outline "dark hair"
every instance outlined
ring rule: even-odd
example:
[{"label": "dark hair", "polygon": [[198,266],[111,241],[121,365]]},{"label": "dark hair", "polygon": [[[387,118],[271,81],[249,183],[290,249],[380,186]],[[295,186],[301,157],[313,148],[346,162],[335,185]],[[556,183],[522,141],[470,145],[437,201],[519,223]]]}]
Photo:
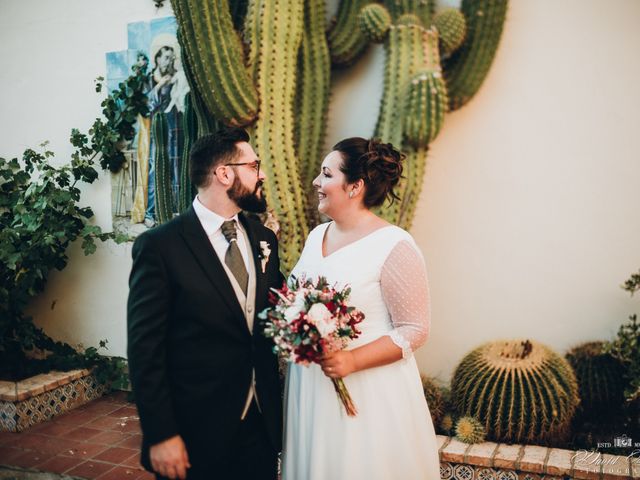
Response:
[{"label": "dark hair", "polygon": [[191,182],[197,188],[202,188],[208,186],[210,179],[210,174],[211,170],[223,162],[232,162],[239,152],[236,146],[237,143],[244,142],[249,142],[250,138],[246,130],[239,128],[224,128],[219,130],[215,133],[206,135],[198,139],[191,148],[189,160],[190,164],[189,167]]},{"label": "dark hair", "polygon": [[364,205],[368,208],[381,206],[387,198],[391,198],[391,202],[400,199],[393,190],[400,181],[403,169],[402,165],[405,155],[400,152],[389,143],[383,143],[376,139],[365,139],[361,137],[352,137],[343,140],[334,145],[333,150],[340,152],[343,160],[340,170],[345,174],[348,183],[353,183],[361,179],[365,182]]}]

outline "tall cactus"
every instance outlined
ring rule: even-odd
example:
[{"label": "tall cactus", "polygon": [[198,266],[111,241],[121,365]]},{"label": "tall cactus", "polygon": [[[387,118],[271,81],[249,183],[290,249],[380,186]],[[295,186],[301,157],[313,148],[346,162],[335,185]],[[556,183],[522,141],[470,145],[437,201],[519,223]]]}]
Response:
[{"label": "tall cactus", "polygon": [[228,0],[172,0],[172,4],[179,26],[186,55],[191,66],[195,82],[208,108],[217,118],[230,125],[248,125],[255,119],[258,112],[258,101],[256,88],[252,82],[243,61],[244,57],[241,41],[234,28]]},{"label": "tall cactus", "polygon": [[451,111],[457,109],[469,101],[479,89],[484,80],[493,61],[501,35],[506,14],[508,0],[463,0],[461,10],[466,19],[467,31],[466,37],[461,47],[448,58],[443,64]]},{"label": "tall cactus", "polygon": [[189,156],[191,148],[197,137],[198,129],[198,119],[193,104],[193,93],[189,92],[186,96],[185,101],[185,109],[182,117],[184,137],[183,144],[183,149],[180,161],[179,170],[178,203],[178,212],[182,213],[188,209],[193,200],[194,194],[189,171]]},{"label": "tall cactus", "polygon": [[285,269],[291,269],[301,251],[308,232],[308,227],[305,221],[305,195],[301,186],[298,157],[294,145],[294,97],[296,93],[298,51],[302,38],[304,12],[302,3],[297,0],[250,0],[248,14],[258,18],[247,18],[247,25],[256,26],[248,37],[251,41],[249,46],[251,58],[257,61],[254,80],[259,93],[259,109],[261,113],[252,129],[253,144],[258,155],[264,162],[267,178],[265,187],[268,204],[274,209],[282,230],[281,234],[286,240],[280,245]]},{"label": "tall cactus", "polygon": [[165,113],[159,112],[153,115],[152,126],[153,137],[156,143],[155,148],[155,203],[156,215],[159,223],[164,223],[170,220],[173,216],[171,167],[167,145],[168,141],[168,122]]},{"label": "tall cactus", "polygon": [[357,26],[357,19],[361,9],[370,2],[367,0],[345,0],[340,3],[337,15],[332,27],[329,31],[328,36],[328,41],[330,48],[331,60],[334,66],[342,67],[350,65],[360,56],[364,53],[368,45],[368,40],[365,35]]},{"label": "tall cactus", "polygon": [[304,26],[298,60],[298,76],[295,112],[295,143],[299,161],[302,189],[307,192],[307,219],[310,226],[318,222],[317,206],[317,198],[311,184],[321,165],[326,129],[326,120],[330,88],[330,61],[328,45],[326,37],[325,0],[304,0]]},{"label": "tall cactus", "polygon": [[513,443],[532,442],[543,442],[549,439],[562,439],[567,437],[573,415],[580,401],[576,377],[569,363],[546,346],[536,341],[494,341],[480,346],[465,356],[454,372],[451,386],[453,399],[459,414],[477,417],[483,424],[489,439]]}]

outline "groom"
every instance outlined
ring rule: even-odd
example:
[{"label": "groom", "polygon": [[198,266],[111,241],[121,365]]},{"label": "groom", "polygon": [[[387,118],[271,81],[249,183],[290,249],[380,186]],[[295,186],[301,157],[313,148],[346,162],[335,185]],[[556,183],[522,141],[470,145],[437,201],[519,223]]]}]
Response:
[{"label": "groom", "polygon": [[282,410],[277,361],[255,315],[266,307],[269,288],[282,286],[276,237],[272,231],[242,214],[241,210],[264,213],[266,204],[262,188],[265,175],[244,129],[226,129],[199,139],[190,152],[190,177],[198,192],[189,210],[169,222],[139,236],[134,244],[128,303],[128,355],[130,376],[143,430],[142,464],[161,478],[274,480],[277,475],[277,454],[281,447]]}]

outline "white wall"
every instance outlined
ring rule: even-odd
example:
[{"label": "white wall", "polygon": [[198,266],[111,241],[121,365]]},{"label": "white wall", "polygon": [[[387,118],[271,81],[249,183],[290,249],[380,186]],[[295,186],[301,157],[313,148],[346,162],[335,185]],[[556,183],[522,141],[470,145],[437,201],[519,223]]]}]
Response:
[{"label": "white wall", "polygon": [[[427,257],[432,297],[432,332],[430,342],[417,353],[422,371],[446,380],[462,356],[481,342],[498,338],[526,337],[542,341],[562,352],[581,340],[610,338],[630,313],[640,310],[640,304],[618,287],[640,264],[638,198],[640,174],[640,93],[636,87],[640,72],[640,2],[633,0],[511,0],[503,37],[495,62],[481,90],[467,106],[447,115],[443,130],[432,146],[423,191],[412,232]],[[9,157],[48,138],[60,158],[67,158],[71,150],[67,140],[71,127],[87,129],[99,112],[99,98],[93,90],[93,78],[104,73],[104,52],[126,48],[126,23],[170,14],[166,7],[157,13],[152,0],[66,1],[0,0],[0,50],[4,68],[0,70],[0,155]],[[125,307],[131,247],[107,244],[86,259],[78,248],[72,248],[69,268],[52,274],[46,291],[33,307],[33,314],[50,334],[73,343],[96,344],[99,339],[109,338],[112,354],[125,355]],[[346,136],[372,134],[382,90],[383,50],[378,45],[352,69],[337,78],[332,98],[327,146]],[[104,174],[98,183],[86,189],[84,200],[95,209],[97,224],[110,229],[109,177]]]}]

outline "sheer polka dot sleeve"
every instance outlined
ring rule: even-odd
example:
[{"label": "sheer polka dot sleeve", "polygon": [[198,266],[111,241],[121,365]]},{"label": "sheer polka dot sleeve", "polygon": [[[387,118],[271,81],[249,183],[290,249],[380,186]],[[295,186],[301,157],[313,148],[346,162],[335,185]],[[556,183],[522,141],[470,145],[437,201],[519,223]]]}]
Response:
[{"label": "sheer polka dot sleeve", "polygon": [[425,263],[421,253],[409,240],[402,240],[393,249],[385,261],[381,274],[381,286],[383,297],[390,315],[394,328],[389,335],[396,345],[402,349],[403,359],[411,356],[413,352],[427,341],[430,329],[430,301]]}]

